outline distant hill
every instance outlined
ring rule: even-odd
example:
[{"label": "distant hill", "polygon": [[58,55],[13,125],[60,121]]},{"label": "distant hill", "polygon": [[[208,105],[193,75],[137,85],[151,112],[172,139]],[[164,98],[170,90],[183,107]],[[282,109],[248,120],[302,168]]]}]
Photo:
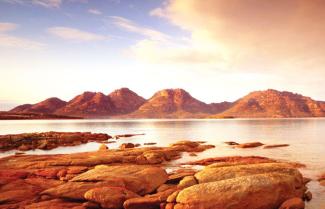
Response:
[{"label": "distant hill", "polygon": [[138,95],[134,92],[127,88],[120,88],[122,89],[118,89],[109,94],[108,96],[113,103],[114,105],[115,110],[115,114],[125,114],[130,113],[135,111],[142,105],[147,101],[142,97]]},{"label": "distant hill", "polygon": [[107,118],[111,117],[118,118],[231,118],[235,117],[246,118],[266,117],[267,118],[312,117],[325,117],[325,102],[317,101],[299,94],[283,91],[283,92],[271,89],[264,91],[255,91],[241,98],[234,102],[224,102],[207,104],[193,97],[186,91],[182,89],[166,89],[156,92],[152,97],[147,100],[127,88],[122,88],[114,91],[107,95],[99,92],[85,92],[75,97],[71,100],[67,102],[61,100],[57,98],[50,98],[36,104],[28,104],[17,106],[9,112],[14,113],[33,113],[50,114],[91,118]]},{"label": "distant hill", "polygon": [[68,103],[55,97],[53,97],[43,101],[32,105],[33,104],[26,104],[18,106],[11,110],[11,112],[15,112],[26,113],[30,112],[35,113],[42,113],[51,114],[63,107]]},{"label": "distant hill", "polygon": [[264,91],[256,91],[251,93],[236,101],[231,107],[220,114],[211,117],[229,117],[252,118],[260,117],[277,118],[304,117],[325,117],[325,107],[324,102],[315,101],[309,97],[306,97],[299,94],[295,94],[290,92],[284,91],[283,92],[271,89]]},{"label": "distant hill", "polygon": [[81,116],[85,116],[83,117],[92,116],[104,116],[113,115],[114,113],[114,107],[113,103],[110,98],[102,93],[98,92],[85,92],[75,97],[71,100],[63,107],[59,109],[54,113],[62,115]]},{"label": "distant hill", "polygon": [[130,117],[149,118],[175,118],[204,117],[207,115],[214,113],[221,112],[218,108],[223,110],[223,106],[216,104],[209,105],[196,99],[192,97],[189,93],[182,89],[165,89],[155,93],[152,97],[141,106],[140,106],[138,110],[131,114]]}]

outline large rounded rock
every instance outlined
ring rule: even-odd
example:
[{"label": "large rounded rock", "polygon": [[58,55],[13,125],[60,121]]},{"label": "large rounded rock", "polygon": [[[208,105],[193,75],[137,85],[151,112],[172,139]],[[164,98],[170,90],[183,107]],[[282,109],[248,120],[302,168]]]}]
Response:
[{"label": "large rounded rock", "polygon": [[199,183],[218,181],[227,179],[258,174],[274,172],[296,176],[302,179],[301,175],[297,169],[293,168],[287,163],[263,163],[259,164],[239,165],[220,166],[217,164],[213,164],[207,167],[201,171],[195,174],[195,178],[197,179]]},{"label": "large rounded rock", "polygon": [[261,146],[265,145],[264,144],[260,142],[248,142],[250,143],[245,143],[237,145],[236,146],[236,147],[241,148],[253,148]]},{"label": "large rounded rock", "polygon": [[111,179],[106,181],[94,182],[68,182],[62,185],[48,189],[42,192],[41,194],[43,195],[47,195],[58,198],[62,198],[76,200],[84,200],[84,194],[89,190],[96,188],[112,186],[119,187],[123,187],[125,186],[124,182],[119,179],[115,178],[117,179]]},{"label": "large rounded rock", "polygon": [[223,209],[227,208],[238,209],[264,209],[277,208],[286,200],[295,197],[302,197],[304,193],[304,185],[294,176],[276,173],[269,173],[265,174],[260,174],[229,179],[220,181],[198,184],[187,188],[181,191],[176,198],[177,204],[174,208],[181,209],[198,209],[196,208],[205,209]]},{"label": "large rounded rock", "polygon": [[72,179],[72,181],[107,181],[111,179],[113,180],[117,178],[124,182],[126,188],[132,191],[141,195],[147,194],[152,192],[161,185],[167,181],[168,176],[165,170],[159,167],[153,167],[138,165],[129,165],[111,166],[101,165],[97,166],[93,169],[79,175]]},{"label": "large rounded rock", "polygon": [[111,209],[116,209],[123,208],[123,204],[125,200],[132,198],[140,197],[140,196],[133,192],[121,187],[101,187],[103,188],[98,188],[92,189],[88,191],[84,194],[85,199],[98,203],[104,208]]}]

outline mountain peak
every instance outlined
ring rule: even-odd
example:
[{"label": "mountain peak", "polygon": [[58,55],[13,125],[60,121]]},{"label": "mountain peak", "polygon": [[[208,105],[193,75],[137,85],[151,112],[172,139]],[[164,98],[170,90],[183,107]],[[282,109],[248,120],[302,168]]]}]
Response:
[{"label": "mountain peak", "polygon": [[302,96],[302,95],[286,91],[280,91],[272,89],[268,89],[263,91],[256,91],[252,92],[245,96],[235,102],[233,106],[220,114],[226,117],[271,117],[275,118],[292,117],[317,117],[325,115],[325,110],[321,102],[313,100],[309,97]]},{"label": "mountain peak", "polygon": [[146,101],[145,99],[134,92],[127,88],[120,88],[110,93],[108,96],[114,104],[115,109],[118,114],[125,114],[130,113],[136,110]]},{"label": "mountain peak", "polygon": [[27,104],[19,106],[11,110],[11,112],[30,113],[43,113],[50,114],[54,113],[57,109],[61,108],[66,105],[66,102],[56,97],[51,97],[41,102],[31,105],[32,104]]}]

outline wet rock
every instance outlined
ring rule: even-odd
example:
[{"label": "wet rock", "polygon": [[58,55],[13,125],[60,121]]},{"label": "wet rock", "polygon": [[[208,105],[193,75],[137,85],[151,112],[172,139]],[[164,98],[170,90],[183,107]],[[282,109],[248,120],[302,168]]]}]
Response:
[{"label": "wet rock", "polygon": [[0,135],[0,151],[6,151],[10,150],[17,149],[21,151],[25,151],[35,149],[40,149],[47,150],[55,148],[61,146],[72,146],[93,141],[102,142],[108,140],[111,136],[104,134],[99,134],[87,132],[45,132],[41,133],[26,133],[20,134]]},{"label": "wet rock", "polygon": [[312,199],[312,193],[309,191],[308,191],[304,194],[304,198],[303,199],[307,201],[313,200]]},{"label": "wet rock", "polygon": [[262,148],[266,149],[275,148],[282,147],[286,147],[290,145],[288,144],[275,144],[273,145],[266,145]]},{"label": "wet rock", "polygon": [[169,146],[173,147],[180,146],[185,146],[193,148],[197,147],[201,144],[199,143],[194,141],[184,140],[183,141],[179,141],[174,143]]},{"label": "wet rock", "polygon": [[85,199],[98,203],[104,208],[111,209],[116,209],[123,208],[123,204],[125,200],[132,198],[136,198],[140,196],[137,194],[124,188],[120,187],[100,187],[102,188],[97,188],[89,190],[84,195]]},{"label": "wet rock", "polygon": [[265,145],[264,144],[260,142],[248,142],[250,143],[245,143],[237,145],[235,146],[238,148],[253,148],[261,146]]},{"label": "wet rock", "polygon": [[279,209],[304,209],[305,207],[305,205],[304,201],[300,198],[295,197],[290,199],[289,199],[284,202],[281,205]]},{"label": "wet rock", "polygon": [[124,149],[133,148],[136,146],[132,143],[124,143],[120,145],[120,149]]},{"label": "wet rock", "polygon": [[[265,174],[259,174],[247,176],[206,183],[199,184],[186,188],[177,195],[175,208],[191,209],[200,208],[227,208],[246,209],[275,208],[288,199],[295,197],[302,197],[304,190],[304,186],[300,180],[293,176],[277,173],[269,173]],[[223,194],[221,195],[215,195],[217,194]]]},{"label": "wet rock", "polygon": [[135,136],[146,135],[143,133],[141,134],[127,134],[115,135],[114,138],[117,139],[122,138],[126,138]]},{"label": "wet rock", "polygon": [[154,142],[146,142],[148,143],[144,143],[144,145],[156,145],[158,143]]},{"label": "wet rock", "polygon": [[193,156],[194,157],[198,155],[195,153],[189,153],[189,156]]},{"label": "wet rock", "polygon": [[225,144],[233,146],[234,145],[239,145],[239,143],[232,141],[228,141],[224,142]]}]

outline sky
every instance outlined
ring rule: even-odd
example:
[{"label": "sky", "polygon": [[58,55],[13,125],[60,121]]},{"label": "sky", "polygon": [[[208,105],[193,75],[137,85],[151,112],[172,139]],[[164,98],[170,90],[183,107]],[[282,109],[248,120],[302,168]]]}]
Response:
[{"label": "sky", "polygon": [[233,101],[252,91],[270,89],[287,90],[309,96],[317,100],[325,100],[325,4],[324,0],[160,0],[0,0],[0,110],[7,110],[18,104],[39,102],[49,97],[58,97],[67,101],[85,91],[103,92],[105,94],[122,87],[127,87],[146,98],[151,97],[155,91],[167,88],[183,88],[196,98],[208,103],[212,102]]}]

